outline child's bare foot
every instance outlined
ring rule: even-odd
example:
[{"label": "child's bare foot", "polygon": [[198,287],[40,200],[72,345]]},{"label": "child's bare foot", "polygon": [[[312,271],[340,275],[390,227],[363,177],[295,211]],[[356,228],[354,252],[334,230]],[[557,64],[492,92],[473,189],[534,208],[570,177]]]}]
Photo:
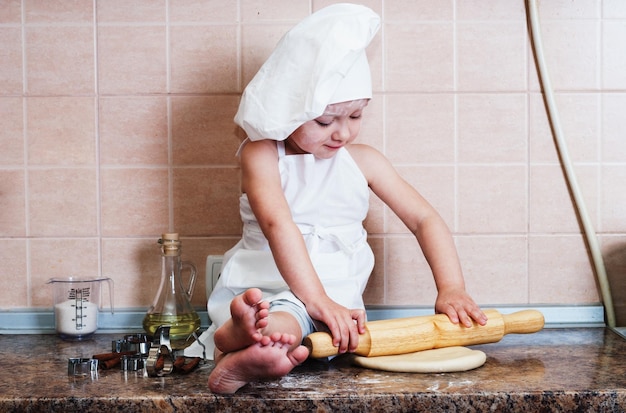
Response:
[{"label": "child's bare foot", "polygon": [[305,361],[308,356],[308,350],[303,346],[299,346],[290,351],[290,347],[295,343],[295,336],[288,334],[275,333],[270,336],[264,336],[257,342],[242,350],[222,355],[209,378],[209,388],[215,393],[233,393],[253,380],[278,378],[287,374],[295,367]]},{"label": "child's bare foot", "polygon": [[262,301],[262,291],[256,288],[251,288],[233,299],[230,306],[231,318],[216,331],[214,337],[215,344],[218,349],[224,353],[228,353],[243,349],[261,340],[263,336],[259,330],[267,326],[268,322],[269,308],[269,302]]}]

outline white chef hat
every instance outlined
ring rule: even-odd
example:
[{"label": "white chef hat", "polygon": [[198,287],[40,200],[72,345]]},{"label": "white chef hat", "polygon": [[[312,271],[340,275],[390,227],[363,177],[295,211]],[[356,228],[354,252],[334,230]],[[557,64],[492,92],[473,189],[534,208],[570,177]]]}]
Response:
[{"label": "white chef hat", "polygon": [[322,115],[329,104],[372,97],[371,75],[365,51],[380,25],[380,17],[367,7],[353,4],[341,3],[323,8],[304,19],[284,35],[270,56],[244,90],[235,121],[247,134],[250,140],[272,139],[283,140],[302,124]]}]

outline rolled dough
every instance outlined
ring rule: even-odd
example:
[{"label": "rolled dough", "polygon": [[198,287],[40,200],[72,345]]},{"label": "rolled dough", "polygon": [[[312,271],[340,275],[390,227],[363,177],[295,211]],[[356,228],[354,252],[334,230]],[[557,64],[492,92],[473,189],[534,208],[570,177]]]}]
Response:
[{"label": "rolled dough", "polygon": [[486,354],[481,351],[458,346],[420,351],[412,353],[397,355],[372,357],[354,356],[354,363],[362,367],[373,369],[397,372],[430,373],[453,372],[467,371],[482,366],[486,360]]}]

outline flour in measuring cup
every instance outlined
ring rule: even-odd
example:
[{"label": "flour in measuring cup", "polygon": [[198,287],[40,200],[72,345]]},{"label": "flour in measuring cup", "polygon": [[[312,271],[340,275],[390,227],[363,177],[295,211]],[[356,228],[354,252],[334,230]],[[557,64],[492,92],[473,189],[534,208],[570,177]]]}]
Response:
[{"label": "flour in measuring cup", "polygon": [[[55,321],[57,333],[74,336],[80,336],[90,334],[96,331],[97,327],[97,318],[98,306],[87,301],[79,302],[75,300],[68,300],[55,305]],[[76,304],[83,307],[77,309]]]}]

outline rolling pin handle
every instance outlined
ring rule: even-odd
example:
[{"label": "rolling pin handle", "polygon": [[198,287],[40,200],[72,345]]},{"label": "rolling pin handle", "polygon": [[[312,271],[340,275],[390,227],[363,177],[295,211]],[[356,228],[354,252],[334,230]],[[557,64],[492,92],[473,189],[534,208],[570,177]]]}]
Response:
[{"label": "rolling pin handle", "polygon": [[504,314],[502,315],[504,322],[504,334],[509,334],[514,333],[519,334],[534,333],[540,331],[544,326],[545,322],[543,314],[539,311],[529,309],[520,311],[510,314]]}]

